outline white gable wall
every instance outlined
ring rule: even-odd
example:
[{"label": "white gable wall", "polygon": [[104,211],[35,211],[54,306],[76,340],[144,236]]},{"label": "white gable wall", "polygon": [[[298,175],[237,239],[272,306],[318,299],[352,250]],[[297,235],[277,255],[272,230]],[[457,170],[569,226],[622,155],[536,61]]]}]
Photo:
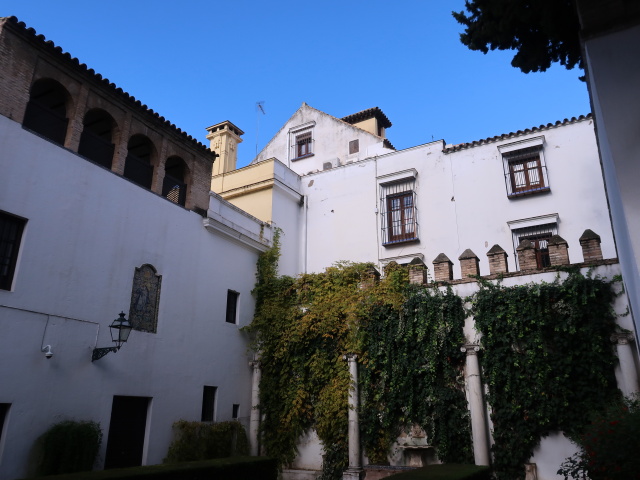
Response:
[{"label": "white gable wall", "polygon": [[[329,162],[333,167],[362,159],[371,155],[391,151],[382,146],[383,139],[304,104],[294,114],[259,154],[252,163],[275,157],[299,175],[304,175],[324,169],[324,164]],[[306,130],[306,126],[312,130],[312,155],[299,160],[295,160],[295,132],[302,128]],[[359,140],[359,153],[349,155],[349,143],[353,140]]]}]

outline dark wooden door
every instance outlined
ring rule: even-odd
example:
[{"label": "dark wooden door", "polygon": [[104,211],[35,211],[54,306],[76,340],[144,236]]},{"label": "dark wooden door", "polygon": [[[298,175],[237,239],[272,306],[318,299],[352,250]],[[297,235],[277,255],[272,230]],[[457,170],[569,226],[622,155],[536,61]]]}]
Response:
[{"label": "dark wooden door", "polygon": [[108,436],[105,464],[104,469],[140,466],[142,463],[142,459],[145,436],[148,404],[150,399],[146,397],[122,396],[114,396]]}]

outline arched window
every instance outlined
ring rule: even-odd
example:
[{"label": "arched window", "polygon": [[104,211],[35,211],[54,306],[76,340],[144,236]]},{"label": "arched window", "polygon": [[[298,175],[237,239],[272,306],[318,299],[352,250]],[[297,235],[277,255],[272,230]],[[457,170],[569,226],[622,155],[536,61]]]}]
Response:
[{"label": "arched window", "polygon": [[124,171],[124,176],[141,186],[150,189],[152,184],[153,173],[152,156],[154,150],[153,145],[149,138],[143,135],[138,134],[131,137],[128,143],[128,151]]},{"label": "arched window", "polygon": [[112,117],[105,111],[98,109],[88,111],[84,118],[82,133],[79,146],[78,153],[107,168],[111,168],[114,153],[113,132],[115,123]]},{"label": "arched window", "polygon": [[163,185],[162,195],[173,202],[184,206],[186,199],[186,178],[187,168],[184,161],[179,157],[173,156],[168,158],[165,164],[165,173]]},{"label": "arched window", "polygon": [[69,95],[65,88],[55,80],[47,79],[41,79],[34,83],[30,92],[30,97],[24,117],[23,126],[59,144],[64,144],[68,125],[67,112],[67,102]]}]

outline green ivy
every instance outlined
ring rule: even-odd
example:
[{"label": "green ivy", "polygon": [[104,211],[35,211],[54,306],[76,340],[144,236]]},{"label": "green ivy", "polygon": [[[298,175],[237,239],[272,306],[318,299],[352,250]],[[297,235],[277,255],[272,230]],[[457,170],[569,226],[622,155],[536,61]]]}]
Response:
[{"label": "green ivy", "polygon": [[507,287],[484,282],[473,298],[473,311],[476,328],[482,335],[483,355],[481,360],[485,382],[489,387],[488,402],[491,406],[491,417],[494,429],[494,466],[500,479],[514,479],[523,477],[523,465],[532,455],[541,438],[554,431],[562,431],[571,435],[584,426],[590,412],[599,411],[619,397],[614,372],[616,359],[609,339],[615,328],[615,314],[611,307],[615,297],[611,282],[572,271],[564,281]]},{"label": "green ivy", "polygon": [[[343,356],[350,353],[359,355],[360,420],[362,441],[372,463],[385,463],[391,447],[402,430],[419,424],[443,462],[471,462],[473,455],[463,373],[465,357],[460,348],[465,342],[463,331],[466,315],[461,298],[451,291],[410,285],[406,268],[390,263],[381,282],[372,281],[372,264],[340,263],[319,274],[306,274],[295,278],[278,276],[279,238],[276,234],[273,248],[261,256],[258,264],[255,318],[248,330],[253,336],[253,348],[260,354],[262,369],[260,389],[261,435],[266,452],[285,466],[295,460],[297,440],[311,429],[315,429],[324,447],[323,480],[338,479],[347,466],[349,371]],[[523,467],[542,437],[559,430],[571,435],[585,424],[586,412],[599,411],[619,395],[614,376],[615,357],[609,338],[615,327],[613,283],[572,270],[564,281],[507,287],[479,280],[481,289],[470,299],[477,329],[482,335],[484,381],[488,384],[495,443],[493,450],[498,478],[511,480],[522,477]]]},{"label": "green ivy", "polygon": [[443,294],[438,289],[405,288],[404,296],[405,300],[399,310],[387,304],[376,305],[364,326],[366,359],[360,371],[362,394],[361,418],[363,442],[370,460],[375,463],[385,463],[390,447],[403,429],[407,430],[417,423],[427,434],[429,443],[436,447],[439,459],[445,462],[463,463],[472,461],[469,421],[464,389],[463,369],[466,355],[459,349],[465,342],[463,332],[465,314],[461,299],[449,289]]},{"label": "green ivy", "polygon": [[[348,395],[350,380],[345,354],[356,353],[361,359],[360,390],[364,400],[361,423],[368,454],[385,459],[391,444],[398,433],[398,422],[389,419],[401,419],[406,425],[418,423],[434,435],[429,439],[437,445],[439,454],[448,459],[469,459],[470,441],[466,404],[460,377],[464,359],[460,351],[464,313],[460,299],[449,292],[443,295],[423,289],[409,289],[406,268],[391,265],[381,283],[373,282],[372,264],[340,263],[319,274],[304,274],[295,279],[277,276],[277,260],[279,256],[279,239],[276,235],[273,248],[262,256],[258,264],[255,317],[248,331],[254,335],[253,348],[260,353],[262,373],[260,388],[260,407],[264,417],[261,427],[262,441],[268,455],[276,457],[285,466],[296,457],[296,445],[301,435],[314,428],[325,448],[323,479],[340,478],[348,463]],[[381,367],[404,373],[395,377],[381,395],[369,395],[380,388]],[[388,356],[396,350],[379,340],[397,336],[393,343],[405,352],[404,358]],[[400,317],[416,327],[393,330]],[[380,425],[372,410],[382,410],[385,421]],[[420,407],[420,395],[430,399],[428,406]],[[404,391],[405,386],[412,384],[410,376],[415,376],[415,388]]]}]

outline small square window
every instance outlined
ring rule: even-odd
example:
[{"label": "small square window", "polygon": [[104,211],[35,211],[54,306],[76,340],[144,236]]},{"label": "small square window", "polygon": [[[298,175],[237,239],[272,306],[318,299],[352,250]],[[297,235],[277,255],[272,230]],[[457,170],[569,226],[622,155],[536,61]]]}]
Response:
[{"label": "small square window", "polygon": [[26,220],[8,213],[0,211],[0,289],[7,290],[11,290],[15,272],[22,236]]},{"label": "small square window", "polygon": [[357,139],[349,142],[349,155],[354,154],[359,152],[359,140]]},{"label": "small square window", "polygon": [[226,313],[226,322],[228,323],[237,324],[237,309],[239,294],[238,292],[232,290],[228,290],[227,296]]},{"label": "small square window", "polygon": [[213,386],[203,386],[203,395],[202,406],[201,421],[206,422],[213,422],[215,419],[215,403],[216,399],[217,387]]}]

